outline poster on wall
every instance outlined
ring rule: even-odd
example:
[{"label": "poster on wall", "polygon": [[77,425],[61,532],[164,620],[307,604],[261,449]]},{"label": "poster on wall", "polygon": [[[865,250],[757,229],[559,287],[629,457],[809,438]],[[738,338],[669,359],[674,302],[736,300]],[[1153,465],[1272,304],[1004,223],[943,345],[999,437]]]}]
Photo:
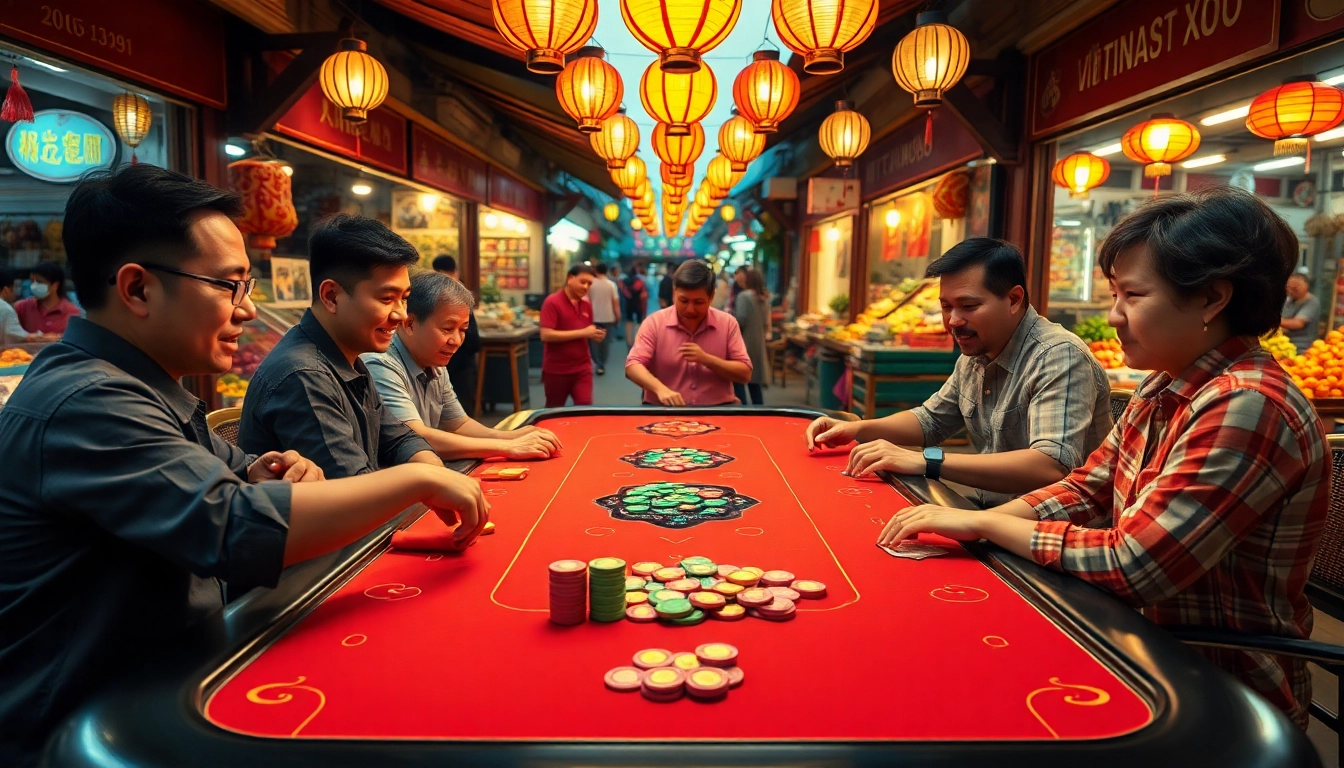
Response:
[{"label": "poster on wall", "polygon": [[435,258],[446,255],[458,259],[460,254],[460,206],[456,201],[446,196],[409,190],[396,190],[392,196],[393,229],[415,247],[420,256],[420,265],[429,269]]},{"label": "poster on wall", "polygon": [[271,257],[272,287],[274,299],[271,305],[278,308],[303,308],[312,304],[311,281],[308,261],[304,259],[276,257]]},{"label": "poster on wall", "polygon": [[896,199],[891,205],[897,215],[892,217],[885,217],[881,253],[883,262],[902,259],[927,258],[929,254],[932,219],[932,207],[927,193],[917,192]]},{"label": "poster on wall", "polygon": [[988,237],[991,218],[992,186],[993,165],[982,165],[973,169],[970,187],[970,198],[966,226],[966,237]]}]

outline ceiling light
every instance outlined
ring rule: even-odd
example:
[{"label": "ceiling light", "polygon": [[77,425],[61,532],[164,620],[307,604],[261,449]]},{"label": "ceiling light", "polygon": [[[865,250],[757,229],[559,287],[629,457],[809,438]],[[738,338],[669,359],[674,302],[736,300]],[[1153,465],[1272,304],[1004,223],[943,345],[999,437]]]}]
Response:
[{"label": "ceiling light", "polygon": [[372,186],[367,183],[361,182],[355,182],[351,187],[351,192],[358,196],[368,196],[373,190]]},{"label": "ceiling light", "polygon": [[1344,127],[1341,127],[1322,132],[1314,137],[1317,142],[1321,142],[1330,141],[1341,138],[1344,138]]},{"label": "ceiling light", "polygon": [[518,233],[522,234],[526,234],[528,231],[528,226],[527,222],[522,220],[518,220],[515,224],[515,229]]},{"label": "ceiling light", "polygon": [[35,65],[57,73],[64,73],[68,71],[63,68],[35,59],[28,57],[26,57],[28,61]]},{"label": "ceiling light", "polygon": [[1055,225],[1062,227],[1078,227],[1083,223],[1079,220],[1057,220]]},{"label": "ceiling light", "polygon": [[1238,107],[1223,111],[1207,117],[1200,120],[1201,125],[1210,126],[1219,124],[1246,117],[1249,113],[1250,105],[1246,104]]},{"label": "ceiling light", "polygon": [[836,227],[831,227],[827,233],[828,240],[835,242],[839,240],[841,236],[840,230]]},{"label": "ceiling light", "polygon": [[1092,151],[1092,154],[1103,157],[1119,153],[1122,151],[1122,147],[1121,143],[1117,142],[1112,144],[1106,145],[1097,149]]},{"label": "ceiling light", "polygon": [[1305,158],[1298,156],[1288,157],[1258,164],[1252,167],[1254,171],[1266,171],[1280,169],[1305,164]]},{"label": "ceiling light", "polygon": [[901,219],[901,215],[898,209],[893,206],[885,213],[885,222],[887,227],[893,229],[899,226]]},{"label": "ceiling light", "polygon": [[487,213],[482,220],[486,229],[493,230],[499,227],[500,219],[495,213]]},{"label": "ceiling light", "polygon": [[230,143],[226,143],[224,150],[226,154],[232,157],[241,157],[247,154],[247,150],[244,148]]},{"label": "ceiling light", "polygon": [[1182,167],[1187,169],[1198,168],[1217,164],[1226,161],[1225,155],[1221,154],[1215,154],[1192,159],[1182,163]]}]

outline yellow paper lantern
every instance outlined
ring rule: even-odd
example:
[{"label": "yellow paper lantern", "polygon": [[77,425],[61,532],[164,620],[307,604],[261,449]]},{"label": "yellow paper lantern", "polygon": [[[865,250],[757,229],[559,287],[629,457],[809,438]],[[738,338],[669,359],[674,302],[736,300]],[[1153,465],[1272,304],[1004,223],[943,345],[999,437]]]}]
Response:
[{"label": "yellow paper lantern", "polygon": [[856,158],[865,150],[869,143],[871,132],[868,120],[854,109],[853,103],[849,101],[839,101],[836,105],[836,111],[824,120],[819,131],[819,142],[824,152],[834,160],[836,167],[850,167]]},{"label": "yellow paper lantern", "polygon": [[712,71],[708,65],[701,66],[697,71],[685,74],[660,70],[656,61],[646,69],[641,79],[640,97],[645,110],[656,121],[667,124],[667,136],[683,136],[691,134],[690,124],[703,120],[710,112],[717,98],[717,84]]},{"label": "yellow paper lantern", "polygon": [[1308,137],[1333,129],[1344,120],[1344,91],[1320,81],[1315,75],[1293,77],[1257,96],[1252,102],[1245,123],[1250,132],[1263,138],[1274,140],[1274,154],[1278,156],[1306,151],[1306,165],[1304,172],[1310,172],[1310,145]]},{"label": "yellow paper lantern", "polygon": [[643,223],[641,219],[637,217],[633,217],[631,220],[631,228],[636,231],[642,230],[644,227]]},{"label": "yellow paper lantern", "polygon": [[126,144],[134,149],[140,145],[147,136],[151,126],[152,120],[150,105],[144,97],[130,92],[125,92],[114,97],[112,106],[113,124],[118,134]]},{"label": "yellow paper lantern", "polygon": [[660,178],[664,184],[688,190],[694,174],[694,165],[676,166],[660,163]]},{"label": "yellow paper lantern", "polygon": [[694,198],[694,202],[701,211],[711,210],[715,207],[709,186],[702,185],[698,190]]},{"label": "yellow paper lantern", "polygon": [[719,210],[720,217],[726,222],[732,222],[736,217],[736,211],[735,207],[729,204],[722,205]]},{"label": "yellow paper lantern", "polygon": [[616,202],[608,202],[603,209],[603,213],[606,220],[614,222],[618,220],[621,214],[620,207]]},{"label": "yellow paper lantern", "polygon": [[359,125],[367,120],[367,113],[382,104],[388,94],[389,84],[388,75],[384,66],[367,53],[365,42],[354,38],[347,38],[340,41],[340,49],[325,60],[320,68],[319,81],[325,97],[342,110],[343,119]]},{"label": "yellow paper lantern", "polygon": [[627,197],[633,196],[636,188],[641,181],[647,178],[646,164],[638,155],[633,155],[627,159],[624,166],[611,172],[612,179]]},{"label": "yellow paper lantern", "polygon": [[711,186],[723,191],[725,197],[743,176],[744,172],[734,171],[730,160],[721,153],[718,153],[709,162],[706,167],[706,179]]},{"label": "yellow paper lantern", "polygon": [[1107,160],[1088,152],[1075,152],[1057,161],[1052,171],[1052,179],[1056,185],[1068,189],[1071,198],[1086,200],[1089,196],[1089,190],[1102,184],[1109,177],[1110,165]]},{"label": "yellow paper lantern", "polygon": [[614,170],[624,167],[626,161],[638,148],[640,137],[639,129],[635,121],[625,114],[625,110],[622,108],[602,121],[598,131],[590,135],[590,142],[596,154],[606,161],[607,169]]},{"label": "yellow paper lantern", "polygon": [[658,65],[663,71],[687,73],[696,71],[702,67],[701,56],[721,43],[731,32],[741,11],[741,0],[621,0],[620,8],[625,24],[637,41],[659,55]]},{"label": "yellow paper lantern", "polygon": [[832,74],[843,70],[843,53],[856,47],[869,37],[875,26],[878,13],[878,0],[773,0],[771,10],[773,21],[782,41],[789,48],[803,57],[805,72],[819,75]]},{"label": "yellow paper lantern", "polygon": [[735,79],[733,90],[735,104],[741,115],[751,122],[756,133],[764,134],[777,132],[780,123],[791,114],[798,104],[800,85],[797,75],[779,60],[779,51],[764,50],[753,53],[753,62],[739,72]]},{"label": "yellow paper lantern", "polygon": [[291,177],[283,171],[285,165],[276,160],[249,158],[231,163],[228,167],[231,186],[239,193],[243,204],[243,215],[235,222],[241,232],[249,236],[249,245],[256,249],[270,250],[276,248],[276,239],[290,236],[300,222],[292,198]]},{"label": "yellow paper lantern", "polygon": [[627,193],[627,197],[635,201],[642,202],[647,195],[651,195],[651,182],[646,178],[641,178],[633,188]]},{"label": "yellow paper lantern", "polygon": [[695,162],[703,151],[705,143],[705,136],[703,128],[699,123],[691,123],[689,134],[682,136],[673,136],[668,134],[668,125],[658,122],[653,130],[651,140],[654,152],[666,166],[682,168]]},{"label": "yellow paper lantern", "polygon": [[969,44],[964,34],[948,24],[946,14],[939,12],[928,12],[917,15],[917,26],[899,42],[893,52],[892,67],[895,79],[901,87],[914,95],[915,106],[929,109],[940,105],[944,93],[958,83],[966,71],[970,58]]},{"label": "yellow paper lantern", "polygon": [[1154,114],[1151,119],[1132,127],[1122,136],[1121,145],[1124,154],[1133,161],[1143,164],[1145,177],[1154,178],[1170,175],[1172,164],[1190,156],[1198,149],[1201,137],[1195,126],[1168,113]]},{"label": "yellow paper lantern", "polygon": [[564,56],[580,49],[593,34],[597,24],[598,12],[598,0],[491,0],[495,26],[506,41],[516,48],[525,51],[526,69],[541,74],[557,74],[565,67]]},{"label": "yellow paper lantern", "polygon": [[662,185],[662,197],[664,204],[673,206],[680,205],[685,196],[685,191],[679,189],[668,185]]},{"label": "yellow paper lantern", "polygon": [[732,164],[733,172],[745,172],[750,162],[758,157],[764,151],[766,135],[755,133],[753,124],[734,109],[732,117],[721,126],[718,134],[719,148],[722,153]]},{"label": "yellow paper lantern", "polygon": [[577,123],[579,132],[593,134],[598,133],[604,120],[616,114],[624,94],[622,80],[616,69],[604,59],[605,53],[600,47],[586,46],[578,51],[556,79],[556,94],[561,106]]}]

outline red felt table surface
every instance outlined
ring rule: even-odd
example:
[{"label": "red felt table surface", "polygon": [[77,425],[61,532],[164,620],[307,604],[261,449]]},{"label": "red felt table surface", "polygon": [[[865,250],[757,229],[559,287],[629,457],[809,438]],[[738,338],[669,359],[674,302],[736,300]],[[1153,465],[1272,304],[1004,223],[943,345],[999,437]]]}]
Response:
[{"label": "red felt table surface", "polygon": [[[1152,719],[1149,707],[1129,686],[980,562],[958,547],[951,555],[918,561],[893,558],[874,545],[884,520],[909,503],[887,485],[843,477],[844,454],[808,455],[802,435],[807,420],[798,417],[733,415],[698,418],[719,430],[674,440],[637,430],[662,417],[561,415],[541,422],[562,438],[563,456],[533,464],[525,481],[485,483],[498,529],[459,556],[385,552],[223,684],[206,702],[207,719],[225,729],[256,736],[355,739],[541,740],[1030,740],[1107,738],[1139,730]],[[607,556],[672,564],[693,554],[736,565],[785,570],[829,585],[826,599],[800,602],[796,619],[782,624],[755,619],[681,627],[626,622],[559,627],[547,621],[548,563]],[[714,640],[736,644],[746,682],[721,703],[657,703],[605,689],[602,675],[647,647],[683,651]],[[594,500],[627,486],[660,481],[725,485],[760,502],[735,518],[674,530],[641,521],[616,520]],[[643,449],[680,446],[717,451],[734,458],[722,466],[676,474],[635,467],[619,458]],[[428,514],[416,526],[443,525]]]}]

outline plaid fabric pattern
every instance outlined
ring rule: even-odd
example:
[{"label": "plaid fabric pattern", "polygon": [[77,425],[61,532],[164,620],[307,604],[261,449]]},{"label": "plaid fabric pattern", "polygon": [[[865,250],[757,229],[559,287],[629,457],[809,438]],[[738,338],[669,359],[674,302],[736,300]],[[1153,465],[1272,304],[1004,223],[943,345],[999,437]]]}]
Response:
[{"label": "plaid fabric pattern", "polygon": [[[1022,497],[1041,516],[1031,543],[1036,562],[1069,573],[1111,591],[1158,624],[1213,627],[1307,639],[1312,629],[1312,609],[1303,591],[1328,512],[1330,462],[1324,427],[1311,405],[1269,353],[1263,351],[1253,337],[1233,337],[1198,360],[1176,381],[1163,372],[1148,378],[1112,433],[1086,464],[1059,483]],[[1255,653],[1202,649],[1206,656],[1281,708],[1305,729],[1311,691],[1305,662]]]}]

